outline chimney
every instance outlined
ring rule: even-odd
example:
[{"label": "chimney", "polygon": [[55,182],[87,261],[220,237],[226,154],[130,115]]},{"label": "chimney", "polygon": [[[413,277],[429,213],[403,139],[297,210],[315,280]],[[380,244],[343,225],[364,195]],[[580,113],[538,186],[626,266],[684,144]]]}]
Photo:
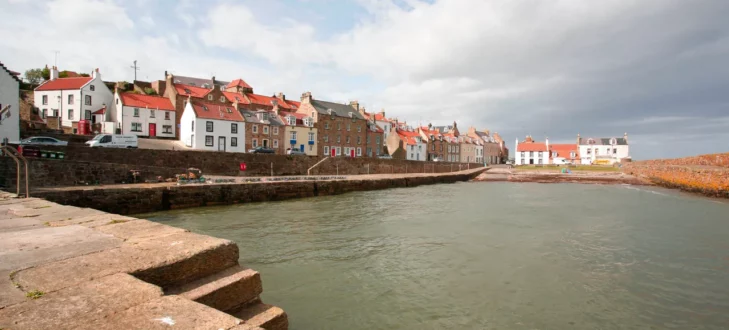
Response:
[{"label": "chimney", "polygon": [[50,71],[50,80],[54,80],[59,78],[59,72],[56,66],[53,66]]},{"label": "chimney", "polygon": [[92,73],[92,78],[97,79],[95,78],[99,78],[100,80],[101,74],[100,76],[99,70],[97,67]]},{"label": "chimney", "polygon": [[306,92],[302,94],[301,98],[301,102],[304,103],[311,103],[311,102],[313,98],[311,92]]},{"label": "chimney", "polygon": [[275,99],[271,101],[273,105],[273,109],[272,110],[276,115],[277,117],[279,114],[279,105],[278,100]]},{"label": "chimney", "polygon": [[581,138],[579,132],[577,135],[577,146],[581,145],[580,144],[580,142]]},{"label": "chimney", "polygon": [[548,137],[546,137],[545,141],[547,151],[549,151],[549,141]]},{"label": "chimney", "polygon": [[627,145],[628,142],[628,133],[626,133],[628,132],[624,133],[624,138]]},{"label": "chimney", "polygon": [[283,101],[286,101],[285,95],[281,92],[280,92],[276,95],[276,99],[277,98]]},{"label": "chimney", "polygon": [[428,125],[428,129],[431,130],[432,128],[432,123],[429,123]]},{"label": "chimney", "polygon": [[351,106],[356,110],[359,112],[359,102],[356,100],[350,102],[350,106]]}]

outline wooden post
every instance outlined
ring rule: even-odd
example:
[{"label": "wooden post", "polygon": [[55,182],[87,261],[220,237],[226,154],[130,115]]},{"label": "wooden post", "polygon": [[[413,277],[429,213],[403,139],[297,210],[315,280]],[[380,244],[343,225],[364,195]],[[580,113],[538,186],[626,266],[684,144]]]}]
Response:
[{"label": "wooden post", "polygon": [[273,176],[273,162],[271,162],[271,167],[270,168],[271,172],[271,176]]}]

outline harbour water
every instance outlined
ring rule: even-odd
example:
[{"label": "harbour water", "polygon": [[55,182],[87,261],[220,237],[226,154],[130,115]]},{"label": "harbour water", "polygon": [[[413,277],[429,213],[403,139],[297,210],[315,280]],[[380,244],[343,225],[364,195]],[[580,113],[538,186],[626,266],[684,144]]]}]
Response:
[{"label": "harbour water", "polygon": [[282,307],[288,313],[292,329],[729,329],[729,203],[656,188],[565,184],[501,183],[461,183],[354,193],[309,199],[182,210],[140,216],[159,222],[234,241],[241,247],[241,264],[261,272],[264,285],[263,301]]}]

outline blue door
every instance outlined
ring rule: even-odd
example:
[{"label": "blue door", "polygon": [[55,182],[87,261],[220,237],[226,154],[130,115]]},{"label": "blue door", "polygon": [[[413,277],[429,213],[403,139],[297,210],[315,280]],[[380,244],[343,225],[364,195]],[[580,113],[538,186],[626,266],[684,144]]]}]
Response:
[{"label": "blue door", "polygon": [[300,147],[300,151],[303,152],[304,152],[305,149],[303,148],[305,148],[303,144],[301,144]]}]

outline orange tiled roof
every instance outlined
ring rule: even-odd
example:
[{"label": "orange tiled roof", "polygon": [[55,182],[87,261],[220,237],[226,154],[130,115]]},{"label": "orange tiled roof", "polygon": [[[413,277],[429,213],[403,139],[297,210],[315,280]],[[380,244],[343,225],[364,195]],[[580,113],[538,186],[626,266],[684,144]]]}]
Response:
[{"label": "orange tiled roof", "polygon": [[169,99],[164,97],[132,93],[121,93],[119,95],[121,99],[124,106],[155,109],[162,110],[174,111],[176,107],[174,107]]},{"label": "orange tiled roof", "polygon": [[72,90],[79,89],[85,85],[94,78],[88,77],[75,77],[73,78],[58,78],[54,80],[49,80],[45,82],[35,89],[35,91],[40,91],[63,90]]},{"label": "orange tiled roof", "polygon": [[243,80],[241,79],[235,79],[226,86],[227,88],[234,87],[242,87],[252,89],[252,87]]},{"label": "orange tiled roof", "polygon": [[557,157],[570,158],[572,158],[570,153],[574,152],[575,154],[575,158],[579,158],[579,148],[574,144],[550,144],[550,149],[552,153],[557,152]]},{"label": "orange tiled roof", "polygon": [[545,143],[537,142],[524,142],[526,143],[521,143],[517,145],[517,152],[526,151],[548,151]]},{"label": "orange tiled roof", "polygon": [[268,106],[273,106],[274,102],[278,103],[279,107],[285,109],[289,109],[289,105],[285,102],[284,102],[277,98],[256,94],[250,93],[245,95],[250,99],[252,105],[253,104]]},{"label": "orange tiled roof", "polygon": [[197,98],[203,98],[212,90],[204,88],[182,84],[173,84],[178,94],[184,96],[191,96]]},{"label": "orange tiled roof", "polygon": [[195,113],[198,118],[207,119],[211,119],[243,122],[244,120],[240,112],[233,107],[232,105],[228,104],[225,105],[200,102],[194,102],[191,104]]},{"label": "orange tiled roof", "polygon": [[242,95],[238,93],[232,92],[222,92],[222,93],[226,98],[229,102],[234,103],[236,102],[240,104],[250,104],[246,98]]}]

